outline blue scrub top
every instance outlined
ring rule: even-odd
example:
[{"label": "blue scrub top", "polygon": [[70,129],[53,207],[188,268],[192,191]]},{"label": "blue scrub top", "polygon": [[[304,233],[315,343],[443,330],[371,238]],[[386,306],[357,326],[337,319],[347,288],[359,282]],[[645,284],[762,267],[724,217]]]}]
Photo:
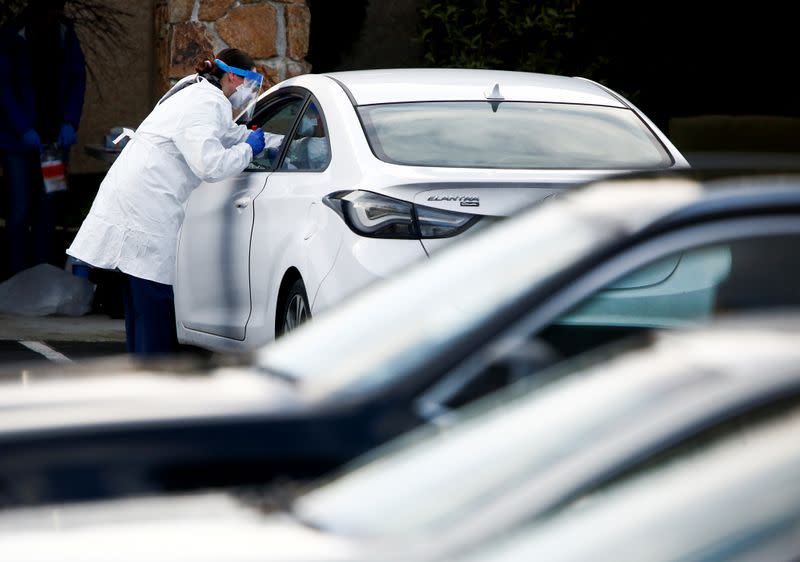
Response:
[{"label": "blue scrub top", "polygon": [[[25,150],[20,137],[27,131],[37,127],[36,93],[54,105],[50,114],[55,117],[54,130],[58,130],[63,123],[71,123],[76,130],[80,121],[84,100],[86,84],[86,73],[85,58],[75,31],[71,25],[61,24],[62,57],[56,69],[52,64],[33,63],[32,47],[23,30],[7,28],[0,31],[0,79],[0,150],[15,151]],[[50,90],[44,92],[36,92],[34,72],[48,72],[52,77]],[[46,131],[36,131],[44,135],[43,142],[52,141]]]}]

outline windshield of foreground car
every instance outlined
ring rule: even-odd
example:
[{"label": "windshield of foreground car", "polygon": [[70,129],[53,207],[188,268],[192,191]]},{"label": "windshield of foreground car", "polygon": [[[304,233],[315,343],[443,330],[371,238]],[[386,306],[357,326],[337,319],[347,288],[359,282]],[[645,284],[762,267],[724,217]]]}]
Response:
[{"label": "windshield of foreground car", "polygon": [[531,169],[613,169],[668,168],[674,162],[653,133],[633,111],[623,108],[569,104],[518,102],[426,102],[361,106],[358,111],[373,151],[378,158],[389,163],[420,166]]}]

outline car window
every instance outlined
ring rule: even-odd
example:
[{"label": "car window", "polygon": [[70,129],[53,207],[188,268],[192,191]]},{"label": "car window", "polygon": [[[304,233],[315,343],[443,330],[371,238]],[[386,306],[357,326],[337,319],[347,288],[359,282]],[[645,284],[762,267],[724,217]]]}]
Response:
[{"label": "car window", "polygon": [[330,158],[330,145],[321,113],[313,100],[306,109],[289,143],[288,150],[280,169],[285,170],[320,171],[326,168]]},{"label": "car window", "polygon": [[483,102],[429,102],[360,106],[358,112],[373,151],[378,158],[390,163],[423,166],[540,169],[616,169],[665,168],[672,165],[672,159],[653,133],[632,110],[623,108],[551,103],[505,102],[494,104]]},{"label": "car window", "polygon": [[713,317],[754,308],[800,307],[800,266],[793,257],[800,242],[800,235],[756,237],[732,241],[728,243],[702,247],[672,254],[649,265],[639,268],[601,290],[557,321],[559,325],[579,326],[664,328],[685,326],[707,321]]},{"label": "car window", "polygon": [[283,147],[283,141],[291,131],[304,102],[304,98],[300,96],[292,96],[271,103],[259,111],[249,125],[251,127],[261,127],[265,134],[265,149],[255,157],[248,168],[249,171],[274,169]]},{"label": "car window", "polygon": [[711,317],[719,287],[731,274],[731,251],[728,245],[720,245],[671,255],[643,268],[638,269],[596,294],[575,310],[558,321],[563,325],[575,325],[665,327],[676,327],[707,320]]},{"label": "car window", "polygon": [[467,378],[448,395],[440,397],[437,404],[448,409],[459,407],[525,376],[531,376],[547,365],[652,329],[686,327],[705,323],[716,317],[755,309],[800,308],[800,265],[795,258],[800,235],[754,237],[675,252],[630,271],[599,290],[548,325],[525,338],[491,362],[477,374]]}]

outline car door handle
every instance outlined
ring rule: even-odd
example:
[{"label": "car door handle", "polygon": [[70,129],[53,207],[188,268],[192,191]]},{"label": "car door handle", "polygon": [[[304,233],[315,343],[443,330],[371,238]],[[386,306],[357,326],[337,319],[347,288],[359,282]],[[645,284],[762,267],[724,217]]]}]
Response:
[{"label": "car door handle", "polygon": [[250,197],[244,197],[234,201],[234,206],[238,209],[243,209],[249,206],[252,200]]}]

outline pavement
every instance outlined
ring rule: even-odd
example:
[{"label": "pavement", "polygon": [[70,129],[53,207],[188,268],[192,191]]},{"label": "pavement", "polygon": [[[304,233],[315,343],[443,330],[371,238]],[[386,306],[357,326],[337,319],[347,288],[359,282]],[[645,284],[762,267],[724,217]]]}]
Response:
[{"label": "pavement", "polygon": [[15,373],[19,371],[18,367],[41,362],[63,364],[103,357],[126,354],[124,320],[112,318],[104,314],[90,314],[79,317],[53,316],[34,317],[10,315],[0,315],[0,376],[4,377],[9,373]]},{"label": "pavement", "polygon": [[115,319],[103,314],[90,314],[79,317],[53,316],[30,317],[26,316],[0,315],[0,340],[29,341],[71,341],[94,342],[125,342],[125,328],[123,319]]}]

